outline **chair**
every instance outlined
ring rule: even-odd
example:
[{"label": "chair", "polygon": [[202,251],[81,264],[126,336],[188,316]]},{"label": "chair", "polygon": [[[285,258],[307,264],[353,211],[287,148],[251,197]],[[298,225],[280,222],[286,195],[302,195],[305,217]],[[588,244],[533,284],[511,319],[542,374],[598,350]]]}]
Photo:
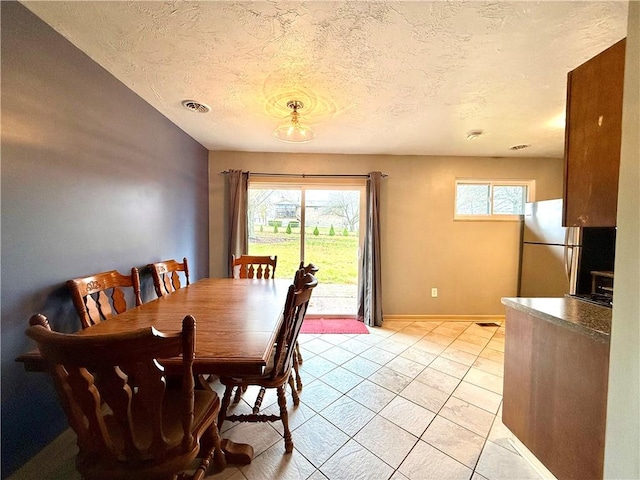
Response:
[{"label": "chair", "polygon": [[87,328],[100,322],[116,314],[122,313],[128,309],[123,288],[132,288],[136,306],[142,305],[139,274],[138,269],[133,267],[130,276],[123,275],[115,270],[96,274],[88,277],[72,279],[67,281],[67,285],[71,292],[73,303],[82,323],[82,328]]},{"label": "chair", "polygon": [[[303,387],[302,381],[299,372],[299,367],[303,362],[303,358],[301,354],[299,342],[297,340],[295,346],[293,369],[294,367],[295,379],[296,387],[297,391],[301,391]],[[319,271],[318,267],[311,263],[306,266],[304,264],[301,260],[300,264],[299,269],[303,269],[305,273],[310,273],[315,276],[315,274]]]},{"label": "chair", "polygon": [[[53,332],[44,315],[33,315],[26,334],[37,342],[40,353],[48,363],[57,393],[71,428],[76,432],[79,451],[76,460],[76,468],[84,479],[106,480],[127,479],[165,480],[186,478],[203,479],[212,461],[216,466],[223,467],[225,463],[216,422],[221,404],[217,394],[211,390],[195,390],[192,370],[195,339],[195,320],[191,315],[184,318],[181,332],[166,335],[150,327],[122,333],[101,335],[78,335]],[[159,358],[182,357],[181,370],[183,375],[180,389],[166,389],[164,369]],[[194,474],[188,476],[184,471],[196,467],[191,463],[198,457],[202,457]],[[128,374],[135,372],[137,382],[135,388],[128,383]]]},{"label": "chair", "polygon": [[157,296],[161,297],[181,288],[181,284],[179,272],[184,272],[185,279],[187,287],[190,283],[188,264],[186,256],[181,264],[174,260],[170,260],[154,263],[148,265],[151,271]]},{"label": "chair", "polygon": [[232,265],[233,278],[248,278],[267,279],[274,278],[277,262],[277,256],[266,256],[242,255],[239,257],[232,255],[231,267]]},{"label": "chair", "polygon": [[[218,423],[220,428],[225,420],[247,422],[264,422],[282,420],[284,431],[285,450],[289,454],[293,449],[293,443],[288,424],[288,414],[286,406],[285,389],[287,382],[291,388],[295,406],[300,403],[291,375],[295,345],[309,302],[313,288],[317,285],[317,281],[313,275],[304,273],[304,270],[298,270],[294,283],[289,289],[283,313],[283,323],[278,333],[273,356],[263,374],[255,375],[221,376],[220,381],[225,387]],[[232,415],[227,416],[227,409],[230,403],[233,387],[245,388],[251,385],[258,385],[261,389],[252,414]],[[259,412],[263,396],[266,388],[276,388],[280,415],[266,415]]]}]

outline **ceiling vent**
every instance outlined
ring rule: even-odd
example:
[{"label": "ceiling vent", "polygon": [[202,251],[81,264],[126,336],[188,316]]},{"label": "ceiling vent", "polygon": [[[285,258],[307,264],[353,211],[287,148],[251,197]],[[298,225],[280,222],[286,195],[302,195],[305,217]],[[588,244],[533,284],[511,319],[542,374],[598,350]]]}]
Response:
[{"label": "ceiling vent", "polygon": [[205,104],[192,100],[183,100],[182,105],[187,109],[197,113],[207,113],[211,111],[211,108]]},{"label": "ceiling vent", "polygon": [[532,145],[528,144],[521,144],[519,145],[515,145],[509,148],[510,150],[515,151],[516,151],[528,148]]}]

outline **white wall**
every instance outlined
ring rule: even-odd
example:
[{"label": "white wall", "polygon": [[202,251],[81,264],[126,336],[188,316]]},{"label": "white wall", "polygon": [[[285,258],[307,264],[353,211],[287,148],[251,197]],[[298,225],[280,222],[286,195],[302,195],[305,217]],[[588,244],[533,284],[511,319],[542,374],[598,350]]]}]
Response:
[{"label": "white wall", "polygon": [[[225,276],[226,254],[224,208],[224,176],[218,173],[228,169],[240,169],[256,172],[283,173],[362,174],[377,170],[390,175],[382,181],[382,229],[383,309],[384,315],[504,315],[504,309],[499,300],[502,296],[516,296],[519,253],[519,222],[467,222],[453,221],[455,185],[455,178],[536,179],[537,200],[562,197],[563,159],[440,157],[364,155],[317,155],[229,152],[210,152],[210,276]],[[430,298],[430,287],[438,287],[439,298]],[[320,265],[322,259],[304,259]]]},{"label": "white wall", "polygon": [[628,32],[626,50],[625,81],[623,105],[623,126],[618,205],[614,303],[612,325],[604,472],[607,479],[640,479],[640,264],[639,260],[640,246],[640,31],[640,2],[632,0],[629,4]]}]

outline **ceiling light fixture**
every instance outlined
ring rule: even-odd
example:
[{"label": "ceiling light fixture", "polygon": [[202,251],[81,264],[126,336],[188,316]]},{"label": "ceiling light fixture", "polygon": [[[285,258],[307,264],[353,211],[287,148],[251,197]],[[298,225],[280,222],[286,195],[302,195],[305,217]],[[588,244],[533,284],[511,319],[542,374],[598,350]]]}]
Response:
[{"label": "ceiling light fixture", "polygon": [[296,100],[292,100],[287,103],[287,107],[292,108],[292,113],[283,119],[281,123],[273,132],[273,136],[280,141],[291,143],[303,143],[311,141],[315,138],[315,133],[309,126],[305,125],[300,122],[300,115],[297,110],[304,108],[304,104],[300,101]]}]

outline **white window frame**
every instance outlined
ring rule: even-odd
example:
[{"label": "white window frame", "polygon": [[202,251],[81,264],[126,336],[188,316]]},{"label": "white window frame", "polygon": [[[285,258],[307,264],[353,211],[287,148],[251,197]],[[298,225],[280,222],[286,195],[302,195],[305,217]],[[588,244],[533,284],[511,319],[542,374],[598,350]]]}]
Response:
[{"label": "white window frame", "polygon": [[[527,186],[527,195],[526,202],[534,201],[535,197],[535,180],[507,179],[456,179],[455,183],[454,202],[453,208],[454,210],[454,220],[461,221],[521,221],[523,214],[493,214],[493,194],[495,186]],[[488,185],[490,193],[489,198],[490,214],[457,214],[458,185],[472,185],[474,184],[479,185]]]}]

